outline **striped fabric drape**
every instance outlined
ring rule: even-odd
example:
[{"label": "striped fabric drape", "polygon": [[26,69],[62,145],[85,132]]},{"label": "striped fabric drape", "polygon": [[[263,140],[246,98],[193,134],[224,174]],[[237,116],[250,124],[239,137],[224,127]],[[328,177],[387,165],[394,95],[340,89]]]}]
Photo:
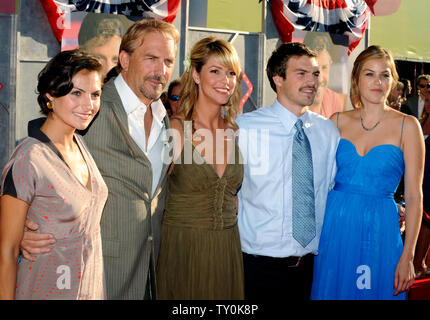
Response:
[{"label": "striped fabric drape", "polygon": [[176,17],[181,0],[40,0],[48,18],[52,29],[57,40],[61,43],[62,35],[66,26],[65,22],[67,18],[66,15],[71,12],[81,11],[98,13],[117,14],[122,14],[133,20],[139,20],[143,18],[152,18],[161,19],[167,22],[172,23]]},{"label": "striped fabric drape", "polygon": [[369,16],[373,13],[373,7],[377,0],[271,0],[269,2],[273,18],[281,39],[284,42],[292,42],[292,34],[295,29],[309,31],[329,32],[335,34],[343,34],[349,36],[349,55],[360,41],[368,25]]}]

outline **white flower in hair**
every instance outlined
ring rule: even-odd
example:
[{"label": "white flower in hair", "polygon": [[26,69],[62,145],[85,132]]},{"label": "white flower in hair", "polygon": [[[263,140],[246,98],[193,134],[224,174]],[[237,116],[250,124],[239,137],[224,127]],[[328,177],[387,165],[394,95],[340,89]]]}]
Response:
[{"label": "white flower in hair", "polygon": [[188,55],[183,62],[184,68],[186,72],[190,70],[191,66],[191,63],[190,58]]}]

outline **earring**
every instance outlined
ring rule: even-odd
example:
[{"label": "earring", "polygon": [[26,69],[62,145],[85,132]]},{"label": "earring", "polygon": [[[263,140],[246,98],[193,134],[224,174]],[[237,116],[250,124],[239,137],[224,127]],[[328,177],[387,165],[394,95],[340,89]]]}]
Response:
[{"label": "earring", "polygon": [[52,105],[51,101],[48,101],[47,103],[47,107],[48,109],[52,109]]}]

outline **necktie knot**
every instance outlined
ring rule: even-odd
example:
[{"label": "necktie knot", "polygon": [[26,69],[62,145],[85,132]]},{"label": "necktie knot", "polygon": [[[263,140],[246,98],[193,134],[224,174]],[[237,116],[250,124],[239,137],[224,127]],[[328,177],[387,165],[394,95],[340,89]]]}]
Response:
[{"label": "necktie knot", "polygon": [[295,128],[299,131],[303,131],[303,123],[301,119],[298,119],[295,124]]},{"label": "necktie knot", "polygon": [[296,130],[297,130],[296,135],[296,136],[299,140],[303,140],[303,136],[304,132],[303,127],[303,123],[301,119],[298,119],[294,126],[295,126]]}]

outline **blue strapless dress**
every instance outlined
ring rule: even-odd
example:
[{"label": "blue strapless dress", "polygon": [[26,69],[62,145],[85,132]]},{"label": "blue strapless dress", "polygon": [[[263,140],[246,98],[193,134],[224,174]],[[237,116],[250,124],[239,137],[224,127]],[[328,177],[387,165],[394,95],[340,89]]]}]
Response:
[{"label": "blue strapless dress", "polygon": [[362,299],[372,300],[381,299],[405,299],[405,292],[394,297],[394,280],[395,270],[403,249],[403,244],[400,232],[398,210],[393,197],[404,171],[403,151],[398,146],[387,144],[374,147],[365,156],[360,156],[351,142],[345,139],[341,139],[337,150],[336,159],[338,169],[335,180],[335,187],[329,192],[322,232],[319,245],[319,253],[315,260],[313,285],[311,299],[345,299],[349,300]]}]

